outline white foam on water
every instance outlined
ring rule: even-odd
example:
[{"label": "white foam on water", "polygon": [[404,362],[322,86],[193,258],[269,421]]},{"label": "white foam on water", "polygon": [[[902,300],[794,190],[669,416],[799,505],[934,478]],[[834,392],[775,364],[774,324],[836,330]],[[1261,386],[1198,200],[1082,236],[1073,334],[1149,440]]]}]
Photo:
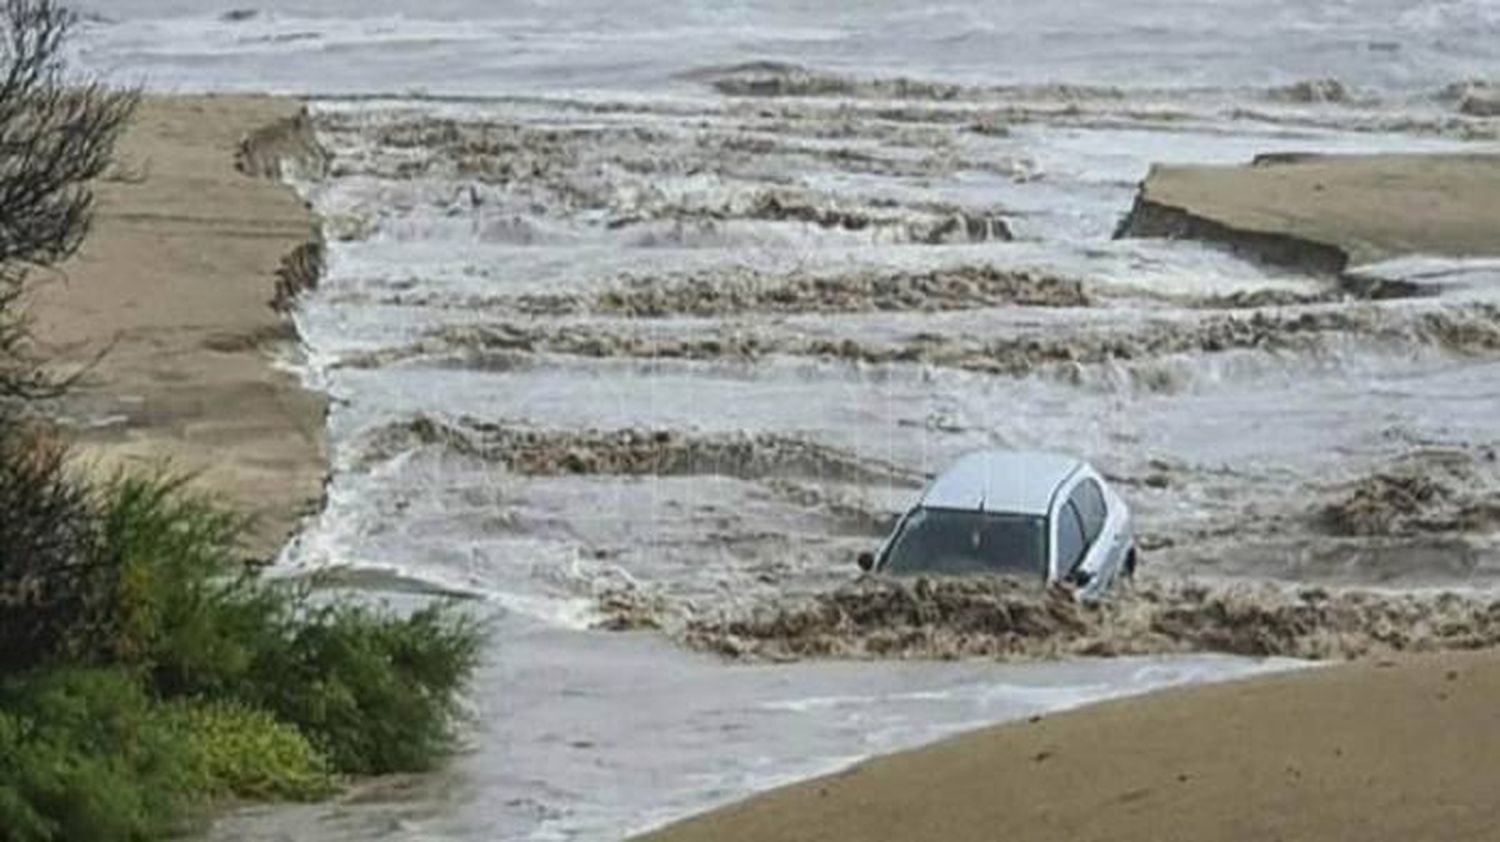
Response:
[{"label": "white foam on water", "polygon": [[1500,259],[1488,258],[1458,258],[1430,255],[1410,255],[1381,262],[1353,267],[1347,273],[1357,278],[1403,281],[1413,284],[1424,294],[1485,301],[1500,299]]}]

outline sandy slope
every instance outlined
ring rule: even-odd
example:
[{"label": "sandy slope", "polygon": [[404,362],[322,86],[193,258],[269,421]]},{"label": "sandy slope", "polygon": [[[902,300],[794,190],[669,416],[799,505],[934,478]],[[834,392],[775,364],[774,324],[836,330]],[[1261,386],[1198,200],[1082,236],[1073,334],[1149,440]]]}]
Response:
[{"label": "sandy slope", "polygon": [[273,356],[293,346],[292,330],[269,305],[282,257],[316,235],[312,218],[291,190],[272,180],[247,177],[235,169],[235,150],[246,133],[297,112],[297,102],[260,97],[154,99],[145,103],[120,150],[120,166],[100,186],[97,226],[79,255],[40,287],[35,304],[37,337],[62,360],[86,360],[109,349],[87,383],[61,409],[81,427],[80,437],[107,460],[152,465],[168,459],[175,468],[202,472],[199,487],[224,496],[261,519],[251,550],[259,554],[273,553],[303,513],[317,502],[324,473],[322,397],[303,391],[292,376],[272,369]]},{"label": "sandy slope", "polygon": [[913,840],[976,842],[1011,838],[1039,842],[1164,842],[1168,840],[1276,840],[1312,842],[1500,839],[1500,704],[1500,654],[1489,652],[1350,665],[1156,694],[990,729],[921,749],[869,762],[842,774],[782,789],[646,837],[654,842]]}]

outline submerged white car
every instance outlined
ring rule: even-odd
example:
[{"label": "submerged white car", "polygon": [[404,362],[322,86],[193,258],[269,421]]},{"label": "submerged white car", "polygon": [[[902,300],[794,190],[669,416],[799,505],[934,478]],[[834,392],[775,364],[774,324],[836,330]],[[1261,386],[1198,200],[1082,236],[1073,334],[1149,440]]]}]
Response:
[{"label": "submerged white car", "polygon": [[877,553],[865,553],[858,559],[863,570],[884,574],[952,576],[986,574],[1038,577],[1046,583],[1066,585],[1084,599],[1102,596],[1120,581],[1133,577],[1137,562],[1131,517],[1126,504],[1091,466],[1076,458],[1051,453],[984,450],[966,455],[930,482],[915,506],[903,516]]}]

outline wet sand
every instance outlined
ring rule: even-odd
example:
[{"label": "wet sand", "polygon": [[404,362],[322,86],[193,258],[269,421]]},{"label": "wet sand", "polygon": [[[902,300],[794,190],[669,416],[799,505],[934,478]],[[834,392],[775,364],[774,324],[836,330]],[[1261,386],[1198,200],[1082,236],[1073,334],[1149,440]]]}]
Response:
[{"label": "wet sand", "polygon": [[1249,166],[1155,166],[1142,184],[1134,210],[1121,227],[1121,235],[1205,238],[1242,248],[1274,262],[1310,265],[1314,268],[1342,271],[1347,266],[1416,254],[1473,257],[1500,255],[1500,154],[1303,156],[1299,155],[1262,156]]},{"label": "wet sand", "polygon": [[73,366],[104,354],[82,385],[58,408],[89,456],[107,465],[156,466],[200,474],[195,486],[258,518],[247,550],[262,558],[274,554],[303,517],[317,506],[325,473],[323,398],[300,387],[295,376],[274,367],[275,359],[295,352],[295,337],[289,322],[271,306],[283,261],[318,237],[315,220],[289,187],[268,176],[266,162],[252,157],[242,173],[235,163],[242,139],[252,132],[296,116],[302,107],[298,101],[257,97],[176,97],[148,99],[121,145],[117,167],[98,185],[97,225],[79,255],[42,283],[35,300],[36,334],[51,356]]},{"label": "wet sand", "polygon": [[1304,840],[1320,842],[1427,839],[1491,840],[1500,821],[1500,806],[1493,797],[1495,763],[1500,760],[1500,656],[1491,651],[1372,662],[1166,692],[992,728],[903,754],[871,761],[830,777],[798,784],[642,838],[652,842],[941,839],[954,842],[1014,837],[1036,840]]}]

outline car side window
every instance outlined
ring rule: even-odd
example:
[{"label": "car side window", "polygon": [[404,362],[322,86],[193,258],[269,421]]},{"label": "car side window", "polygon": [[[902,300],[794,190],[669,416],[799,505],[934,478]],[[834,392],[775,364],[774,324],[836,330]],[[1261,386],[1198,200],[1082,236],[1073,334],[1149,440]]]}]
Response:
[{"label": "car side window", "polygon": [[1087,542],[1079,512],[1071,500],[1059,510],[1058,535],[1058,564],[1059,576],[1066,576],[1083,560],[1087,546]]},{"label": "car side window", "polygon": [[1076,487],[1070,497],[1070,502],[1076,507],[1082,522],[1086,543],[1091,545],[1099,536],[1107,516],[1107,509],[1102,490],[1097,482],[1092,479],[1084,479]]}]

